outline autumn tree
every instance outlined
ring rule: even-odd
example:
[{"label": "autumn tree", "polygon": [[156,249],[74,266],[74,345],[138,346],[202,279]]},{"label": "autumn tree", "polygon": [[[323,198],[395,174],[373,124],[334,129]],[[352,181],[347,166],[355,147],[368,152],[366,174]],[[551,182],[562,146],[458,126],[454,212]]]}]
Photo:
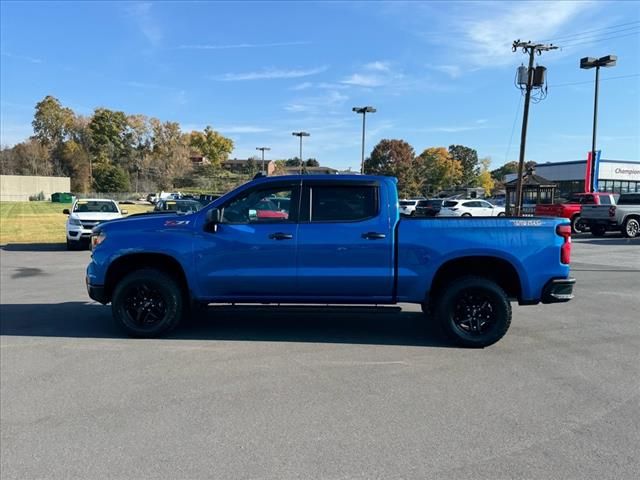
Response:
[{"label": "autumn tree", "polygon": [[208,125],[203,132],[195,131],[191,133],[190,146],[206,157],[215,167],[220,167],[222,162],[226,160],[233,149],[233,141],[214,130]]},{"label": "autumn tree", "polygon": [[413,196],[420,193],[420,187],[414,166],[414,159],[415,153],[413,147],[403,140],[393,139],[383,139],[376,145],[371,153],[370,157],[366,159],[364,166],[364,172],[368,174],[374,174],[394,176],[398,179],[398,190],[401,197]]},{"label": "autumn tree", "polygon": [[430,193],[435,194],[460,183],[462,176],[462,167],[459,161],[453,159],[448,150],[444,147],[434,147],[425,149],[416,159],[416,168],[421,186],[421,190],[428,190]]},{"label": "autumn tree", "polygon": [[477,178],[478,185],[484,189],[485,196],[490,196],[495,186],[495,182],[489,170],[491,160],[488,156],[480,160],[481,167],[480,168],[480,172]]},{"label": "autumn tree", "polygon": [[469,186],[475,186],[477,177],[480,172],[479,169],[479,162],[477,152],[475,149],[461,145],[451,145],[449,148],[449,153],[453,159],[459,162],[462,168],[462,174],[460,180],[460,185]]},{"label": "autumn tree", "polygon": [[147,170],[151,172],[158,185],[162,188],[171,188],[175,176],[183,175],[191,170],[191,163],[189,157],[190,144],[192,136],[181,132],[180,125],[176,122],[162,122],[157,119],[153,118],[149,120],[151,127],[151,137],[152,149],[149,161],[146,166]]},{"label": "autumn tree", "polygon": [[32,125],[34,132],[34,137],[42,143],[45,147],[53,148],[57,147],[67,136],[73,124],[74,114],[72,110],[62,106],[59,100],[52,96],[48,95],[41,101],[36,104],[34,118]]}]

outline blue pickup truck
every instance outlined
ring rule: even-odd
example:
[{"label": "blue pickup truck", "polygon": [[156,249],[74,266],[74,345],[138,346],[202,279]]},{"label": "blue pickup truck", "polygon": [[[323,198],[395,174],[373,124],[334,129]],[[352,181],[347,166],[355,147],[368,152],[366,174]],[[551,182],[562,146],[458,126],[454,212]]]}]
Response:
[{"label": "blue pickup truck", "polygon": [[419,303],[453,341],[463,346],[482,347],[495,343],[507,332],[511,321],[511,300],[523,305],[570,301],[575,280],[570,277],[571,228],[568,220],[552,218],[401,218],[395,178],[357,175],[267,177],[256,179],[217,199],[202,210],[188,215],[144,214],[99,225],[92,231],[92,258],[85,275],[89,296],[102,304],[111,302],[114,319],[132,336],[151,337],[162,335],[178,325],[194,308],[213,303],[392,304],[400,302]]}]

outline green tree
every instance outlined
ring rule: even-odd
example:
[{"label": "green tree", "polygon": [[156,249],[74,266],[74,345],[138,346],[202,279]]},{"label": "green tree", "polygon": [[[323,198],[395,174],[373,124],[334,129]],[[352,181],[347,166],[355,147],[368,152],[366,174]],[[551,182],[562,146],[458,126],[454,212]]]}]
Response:
[{"label": "green tree", "polygon": [[445,147],[434,147],[425,149],[416,159],[416,168],[418,173],[422,191],[427,191],[432,194],[436,194],[441,191],[451,187],[460,183],[462,176],[462,167],[459,161],[453,159],[448,151]]},{"label": "green tree", "polygon": [[50,148],[54,148],[60,144],[66,137],[73,124],[74,114],[72,110],[62,106],[59,100],[52,96],[48,95],[41,101],[36,104],[34,119],[32,122],[34,133],[34,137],[44,145]]},{"label": "green tree", "polygon": [[466,186],[475,186],[477,177],[480,172],[479,169],[479,162],[477,152],[476,150],[462,145],[451,145],[449,148],[449,152],[452,158],[460,163],[462,170],[462,175],[460,179],[460,184]]},{"label": "green tree", "polygon": [[320,163],[314,158],[310,158],[305,161],[305,166],[310,167],[319,167],[320,165]]},{"label": "green tree", "polygon": [[143,170],[150,173],[160,188],[172,188],[173,179],[178,176],[183,177],[193,171],[189,155],[191,136],[187,134],[183,134],[177,122],[163,122],[152,117],[149,122],[151,126],[152,134],[151,140],[152,148],[148,161],[143,164]]},{"label": "green tree", "polygon": [[415,153],[413,147],[403,140],[393,139],[382,139],[374,148],[371,153],[370,157],[365,160],[364,171],[368,174],[374,174],[394,176],[398,179],[398,190],[401,197],[406,197],[416,195],[420,193],[420,186],[414,166],[414,161]]},{"label": "green tree", "polygon": [[88,126],[91,136],[91,152],[97,162],[102,163],[119,163],[127,151],[125,137],[127,129],[127,118],[124,112],[111,110],[104,108],[96,108]]},{"label": "green tree", "polygon": [[211,163],[217,167],[221,166],[222,162],[226,160],[233,149],[233,141],[215,131],[208,125],[203,132],[191,132],[190,145],[197,150],[208,159]]},{"label": "green tree", "polygon": [[93,186],[95,191],[107,193],[118,192],[126,192],[130,190],[130,183],[128,175],[121,167],[114,165],[100,163],[93,169]]}]

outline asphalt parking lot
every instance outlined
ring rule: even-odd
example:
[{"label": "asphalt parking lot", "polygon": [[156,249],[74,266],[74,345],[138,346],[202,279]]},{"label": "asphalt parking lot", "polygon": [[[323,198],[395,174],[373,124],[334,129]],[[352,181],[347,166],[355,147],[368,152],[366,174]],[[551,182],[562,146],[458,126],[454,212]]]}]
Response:
[{"label": "asphalt parking lot", "polygon": [[404,478],[487,478],[611,479],[636,478],[640,466],[640,242],[616,237],[597,239],[588,236],[574,239],[573,274],[577,279],[576,299],[568,304],[515,308],[512,329],[500,343],[481,351],[450,347],[434,327],[423,327],[423,317],[413,305],[381,309],[241,308],[215,307],[165,340],[135,340],[124,337],[111,321],[109,308],[91,302],[85,294],[83,273],[90,253],[10,245],[0,250],[0,381],[0,465],[2,478],[92,479],[113,478],[269,478],[385,479]]}]

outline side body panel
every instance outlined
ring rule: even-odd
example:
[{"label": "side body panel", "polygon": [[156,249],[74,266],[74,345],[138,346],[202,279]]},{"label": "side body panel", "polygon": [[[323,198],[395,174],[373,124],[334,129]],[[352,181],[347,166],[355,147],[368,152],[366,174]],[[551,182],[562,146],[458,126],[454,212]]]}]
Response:
[{"label": "side body panel", "polygon": [[551,278],[566,278],[569,274],[569,266],[560,263],[560,248],[564,240],[554,232],[558,224],[566,224],[567,220],[546,218],[524,218],[518,219],[502,217],[477,219],[448,219],[440,218],[420,220],[401,219],[398,230],[398,301],[415,302],[423,301],[439,268],[449,260],[475,256],[489,256],[508,261],[514,266],[519,276],[522,288],[522,300],[529,301],[539,300],[544,286]]}]

